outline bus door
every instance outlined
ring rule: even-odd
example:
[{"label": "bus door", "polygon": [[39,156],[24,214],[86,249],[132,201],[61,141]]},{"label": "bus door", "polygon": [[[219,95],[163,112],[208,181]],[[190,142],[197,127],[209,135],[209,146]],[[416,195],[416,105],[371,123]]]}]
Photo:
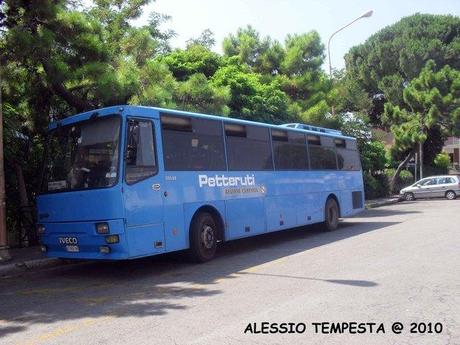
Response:
[{"label": "bus door", "polygon": [[123,189],[125,208],[126,230],[130,256],[139,256],[164,252],[165,246],[163,218],[163,202],[161,181],[163,181],[163,174],[158,165],[155,122],[151,119],[128,118],[125,143],[124,187]]}]

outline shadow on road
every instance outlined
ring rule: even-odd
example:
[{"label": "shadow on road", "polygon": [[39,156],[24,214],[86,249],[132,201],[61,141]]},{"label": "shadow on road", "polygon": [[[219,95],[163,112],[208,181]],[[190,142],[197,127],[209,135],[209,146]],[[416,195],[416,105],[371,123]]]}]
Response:
[{"label": "shadow on road", "polygon": [[414,214],[419,214],[423,213],[421,211],[413,210],[406,210],[386,208],[373,208],[375,209],[370,209],[366,211],[366,218],[377,217],[382,217],[399,215]]},{"label": "shadow on road", "polygon": [[[91,262],[28,273],[23,276],[0,279],[0,320],[8,322],[0,326],[0,336],[25,330],[29,325],[52,323],[65,320],[78,320],[86,318],[125,317],[140,317],[164,314],[171,310],[186,309],[185,304],[180,304],[184,299],[211,296],[223,293],[218,287],[218,279],[237,279],[246,274],[264,274],[245,271],[252,267],[270,262],[274,260],[373,231],[382,230],[399,222],[377,221],[357,222],[352,219],[342,223],[338,231],[324,232],[316,226],[303,227],[281,232],[267,234],[226,243],[220,246],[216,259],[208,263],[198,265],[188,263],[182,254],[173,254],[121,262]],[[338,279],[340,277],[303,277],[266,274],[267,278],[299,279],[367,288],[376,286],[375,281]],[[367,211],[365,217],[376,217],[375,211]]]},{"label": "shadow on road", "polygon": [[244,271],[236,274],[252,275],[270,277],[285,278],[292,279],[296,279],[307,280],[324,282],[338,284],[353,286],[360,287],[373,287],[379,285],[376,283],[371,281],[361,280],[353,280],[331,279],[324,279],[307,277],[287,275],[261,273],[245,272]]}]

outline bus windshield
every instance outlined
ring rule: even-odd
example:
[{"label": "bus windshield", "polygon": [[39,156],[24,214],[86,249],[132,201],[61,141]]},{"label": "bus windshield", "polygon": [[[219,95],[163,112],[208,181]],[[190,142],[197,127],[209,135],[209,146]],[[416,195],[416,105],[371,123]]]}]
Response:
[{"label": "bus windshield", "polygon": [[56,128],[51,134],[46,177],[42,192],[46,193],[107,187],[113,186],[117,180],[118,173],[120,126],[120,118],[116,116],[110,116]]}]

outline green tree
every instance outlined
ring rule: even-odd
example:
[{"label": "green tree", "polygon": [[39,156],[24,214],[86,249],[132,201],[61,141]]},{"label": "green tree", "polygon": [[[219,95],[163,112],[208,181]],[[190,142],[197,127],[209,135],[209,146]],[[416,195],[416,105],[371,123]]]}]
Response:
[{"label": "green tree", "polygon": [[210,82],[208,80],[204,74],[197,73],[193,75],[186,81],[179,84],[175,94],[175,103],[178,108],[186,110],[207,113],[212,113],[220,115],[226,115],[230,112],[227,104],[230,98],[230,93],[228,87],[217,87]]},{"label": "green tree", "polygon": [[321,42],[319,35],[316,31],[313,31],[308,33],[299,35],[288,35],[285,42],[286,52],[282,65],[282,69],[284,73],[290,76],[302,76],[308,73],[319,73],[324,59],[324,46]]},{"label": "green tree", "polygon": [[281,64],[284,58],[285,51],[279,42],[268,37],[261,38],[259,33],[251,26],[247,26],[246,28],[238,28],[236,35],[231,34],[223,40],[223,44],[224,56],[229,57],[237,57],[239,62],[247,65],[252,68],[255,72],[274,75],[279,73]]},{"label": "green tree", "polygon": [[[403,91],[404,108],[390,103],[385,104],[384,122],[390,125],[395,137],[395,151],[406,152],[407,156],[397,168],[390,185],[393,186],[395,180],[404,166],[414,153],[415,149],[426,141],[429,130],[436,128],[445,133],[456,134],[460,133],[460,71],[446,65],[437,71],[435,61],[430,60],[422,70],[419,76],[411,81]],[[421,162],[423,162],[423,149],[421,153]]]},{"label": "green tree", "polygon": [[218,54],[213,52],[208,48],[200,44],[194,44],[188,46],[186,50],[177,49],[170,53],[161,57],[160,60],[166,64],[176,79],[182,81],[197,73],[202,73],[208,78],[213,76],[216,71],[222,64],[222,59]]},{"label": "green tree", "polygon": [[186,41],[187,48],[188,48],[195,45],[200,45],[209,50],[213,49],[212,48],[215,44],[215,40],[214,33],[209,29],[205,29],[200,35],[198,38],[192,38]]},{"label": "green tree", "polygon": [[289,117],[287,109],[289,100],[287,95],[281,90],[279,85],[276,80],[268,83],[262,83],[262,75],[252,72],[248,66],[235,63],[235,58],[231,58],[227,66],[220,68],[215,74],[212,79],[214,85],[218,87],[227,87],[230,91],[230,99],[229,104],[231,116],[252,120],[279,123]]},{"label": "green tree", "polygon": [[345,57],[347,71],[371,97],[384,92],[386,99],[399,106],[403,101],[403,90],[406,84],[418,76],[428,60],[433,60],[437,66],[449,65],[453,68],[460,69],[460,60],[456,57],[460,56],[460,18],[449,15],[416,14],[402,19],[398,22],[385,28],[372,36],[363,44],[351,48]]}]

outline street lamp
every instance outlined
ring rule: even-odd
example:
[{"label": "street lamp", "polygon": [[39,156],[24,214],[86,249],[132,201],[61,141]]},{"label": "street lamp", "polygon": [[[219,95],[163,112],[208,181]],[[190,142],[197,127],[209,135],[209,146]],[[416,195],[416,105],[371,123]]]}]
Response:
[{"label": "street lamp", "polygon": [[328,51],[329,71],[330,77],[332,80],[332,69],[330,51],[330,44],[332,37],[342,30],[346,28],[355,22],[362,18],[364,18],[371,17],[373,13],[373,10],[369,10],[349,23],[344,26],[340,28],[331,35],[328,41]]}]

